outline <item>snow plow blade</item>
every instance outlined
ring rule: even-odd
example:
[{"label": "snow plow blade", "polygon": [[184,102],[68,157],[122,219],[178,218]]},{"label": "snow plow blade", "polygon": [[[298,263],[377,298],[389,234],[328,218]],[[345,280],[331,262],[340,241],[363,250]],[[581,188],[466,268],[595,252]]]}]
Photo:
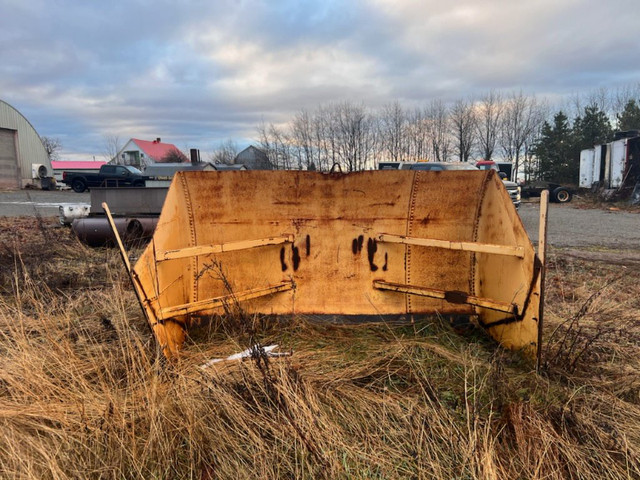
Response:
[{"label": "snow plow blade", "polygon": [[533,357],[538,349],[541,265],[519,217],[499,177],[492,171],[386,171],[341,174],[289,171],[177,172],[170,187],[152,240],[130,271],[136,292],[155,335],[167,358],[176,355],[182,346],[187,328],[198,318],[223,313],[228,306],[238,303],[246,313],[349,316],[420,315],[432,314],[477,316],[478,324],[506,348],[521,349]]}]

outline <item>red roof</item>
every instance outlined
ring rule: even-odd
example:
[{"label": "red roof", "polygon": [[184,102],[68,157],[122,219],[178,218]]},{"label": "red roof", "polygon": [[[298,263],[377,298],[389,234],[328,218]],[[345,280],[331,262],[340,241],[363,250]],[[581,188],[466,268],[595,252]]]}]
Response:
[{"label": "red roof", "polygon": [[84,170],[91,169],[98,169],[107,162],[103,161],[56,161],[52,160],[51,163],[53,169],[67,170],[80,169]]},{"label": "red roof", "polygon": [[[132,138],[132,139],[145,154],[156,162],[161,162],[165,156],[174,150],[182,153],[174,144],[158,142],[157,140],[149,141]],[[188,161],[187,157],[181,154],[183,161]]]}]

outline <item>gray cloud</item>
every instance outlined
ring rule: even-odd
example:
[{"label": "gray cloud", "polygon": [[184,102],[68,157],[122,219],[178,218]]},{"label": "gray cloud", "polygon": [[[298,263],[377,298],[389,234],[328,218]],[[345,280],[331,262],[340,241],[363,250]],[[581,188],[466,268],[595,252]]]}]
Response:
[{"label": "gray cloud", "polygon": [[546,0],[519,2],[500,0],[443,2],[432,0],[309,1],[205,0],[182,1],[115,0],[106,4],[65,0],[0,0],[0,97],[23,112],[42,135],[61,137],[67,155],[101,155],[104,134],[118,134],[121,138],[162,136],[166,141],[208,149],[228,138],[248,142],[260,121],[283,122],[298,110],[333,101],[350,100],[376,107],[394,100],[419,105],[438,97],[446,101],[481,94],[490,89],[508,90],[519,89],[556,98],[578,91],[634,83],[640,78],[636,60],[640,47],[635,31],[634,1]]}]

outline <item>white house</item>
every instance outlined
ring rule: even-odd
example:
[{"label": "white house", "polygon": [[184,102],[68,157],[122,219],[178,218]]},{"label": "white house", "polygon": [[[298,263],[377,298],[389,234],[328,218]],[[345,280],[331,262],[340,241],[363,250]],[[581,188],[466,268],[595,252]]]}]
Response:
[{"label": "white house", "polygon": [[110,163],[125,165],[130,165],[142,169],[155,163],[163,163],[188,162],[188,158],[173,144],[161,142],[161,138],[157,138],[152,141],[131,138],[112,160]]}]

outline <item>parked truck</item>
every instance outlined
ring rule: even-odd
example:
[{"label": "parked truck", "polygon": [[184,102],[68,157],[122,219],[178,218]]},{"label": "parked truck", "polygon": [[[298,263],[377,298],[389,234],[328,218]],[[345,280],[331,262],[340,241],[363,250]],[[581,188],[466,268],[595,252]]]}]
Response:
[{"label": "parked truck", "polygon": [[[404,170],[443,171],[448,170],[478,170],[479,166],[466,162],[380,162],[378,166],[379,170],[391,170],[395,169]],[[509,181],[501,172],[500,177],[515,207],[519,209],[521,202],[521,194],[520,187],[514,182]],[[485,171],[490,168],[484,168]],[[493,164],[495,162],[489,162]]]},{"label": "parked truck", "polygon": [[93,187],[144,187],[148,177],[144,176],[142,172],[136,168],[131,166],[115,165],[107,165],[100,166],[100,173],[72,172],[63,171],[63,182],[70,186],[75,192],[80,193]]},{"label": "parked truck", "polygon": [[[540,197],[542,191],[549,190],[550,194],[550,201],[558,203],[566,203],[571,201],[574,191],[572,187],[553,182],[545,181],[532,181],[528,182],[520,182],[519,189],[523,198]],[[513,171],[513,165],[509,162],[498,162],[482,160],[476,163],[476,167],[482,170],[486,170],[493,169],[498,171],[505,182],[505,186],[508,183],[516,185],[510,181]]]}]

